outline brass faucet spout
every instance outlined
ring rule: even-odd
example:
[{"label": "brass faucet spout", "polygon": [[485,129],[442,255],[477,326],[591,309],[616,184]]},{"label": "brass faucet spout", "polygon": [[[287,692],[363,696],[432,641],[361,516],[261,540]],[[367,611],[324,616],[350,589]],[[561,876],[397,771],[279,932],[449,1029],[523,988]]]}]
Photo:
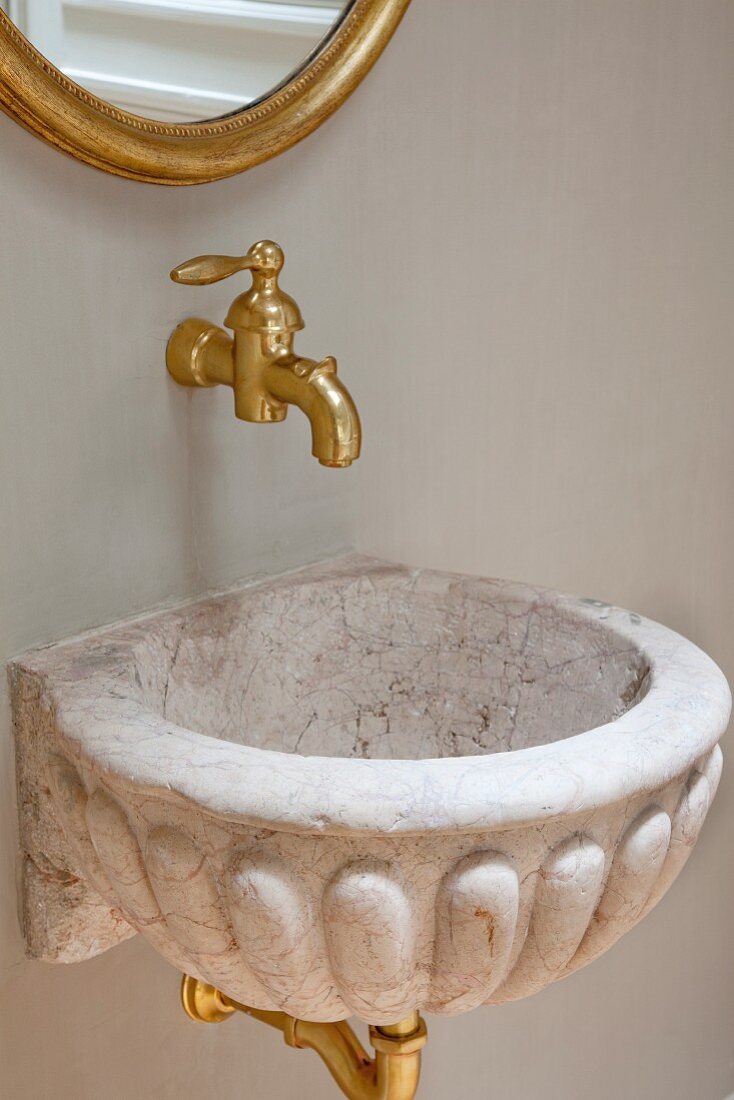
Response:
[{"label": "brass faucet spout", "polygon": [[356,407],[348,391],[338,378],[334,358],[328,357],[320,363],[295,357],[270,362],[263,373],[266,390],[277,400],[298,406],[310,420],[312,435],[312,453],[322,465],[330,467],[347,467],[360,455],[361,425]]}]

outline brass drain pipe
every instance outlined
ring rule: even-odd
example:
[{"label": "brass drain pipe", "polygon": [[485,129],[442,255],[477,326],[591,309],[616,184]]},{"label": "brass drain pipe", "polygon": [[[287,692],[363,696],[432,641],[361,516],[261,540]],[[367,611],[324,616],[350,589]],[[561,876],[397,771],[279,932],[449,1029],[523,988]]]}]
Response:
[{"label": "brass drain pipe", "polygon": [[282,1031],[287,1045],[300,1049],[312,1049],[319,1055],[342,1092],[350,1100],[414,1100],[418,1087],[421,1064],[421,1051],[427,1040],[426,1025],[416,1011],[395,1025],[370,1026],[370,1040],[375,1050],[375,1058],[370,1058],[347,1022],[317,1023],[297,1019],[282,1012],[259,1010],[239,1003],[214,987],[185,974],[182,981],[181,997],[184,1010],[191,1019],[198,1022],[217,1023],[228,1019],[236,1012],[242,1012]]}]

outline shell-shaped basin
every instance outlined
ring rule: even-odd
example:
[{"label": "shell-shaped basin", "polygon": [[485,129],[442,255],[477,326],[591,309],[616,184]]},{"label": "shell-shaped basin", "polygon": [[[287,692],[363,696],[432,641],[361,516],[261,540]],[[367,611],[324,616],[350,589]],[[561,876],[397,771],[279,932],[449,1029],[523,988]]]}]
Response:
[{"label": "shell-shaped basin", "polygon": [[[22,790],[47,791],[45,828],[36,829],[39,798],[21,797],[21,837],[30,859],[45,842],[47,859],[82,875],[89,893],[78,907],[79,934],[104,946],[135,928],[174,965],[216,985],[239,1001],[319,1021],[354,1015],[375,1024],[394,1022],[416,1008],[449,1015],[529,995],[597,957],[651,909],[681,868],[698,835],[718,782],[731,695],[720,671],[696,646],[664,627],[603,603],[516,583],[416,570],[352,556],[105,629],[25,656],[11,667]],[[36,928],[33,942],[50,944],[52,935]]]}]

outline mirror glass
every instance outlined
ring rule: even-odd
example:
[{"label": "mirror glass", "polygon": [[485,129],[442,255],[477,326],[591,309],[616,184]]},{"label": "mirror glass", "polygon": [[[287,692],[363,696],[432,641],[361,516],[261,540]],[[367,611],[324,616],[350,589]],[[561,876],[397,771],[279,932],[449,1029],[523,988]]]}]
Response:
[{"label": "mirror glass", "polygon": [[279,0],[3,0],[0,5],[30,42],[64,74],[99,98],[132,113],[168,123],[204,121],[237,112],[268,95],[302,67],[332,33],[351,4],[351,0],[302,0],[296,3]]}]

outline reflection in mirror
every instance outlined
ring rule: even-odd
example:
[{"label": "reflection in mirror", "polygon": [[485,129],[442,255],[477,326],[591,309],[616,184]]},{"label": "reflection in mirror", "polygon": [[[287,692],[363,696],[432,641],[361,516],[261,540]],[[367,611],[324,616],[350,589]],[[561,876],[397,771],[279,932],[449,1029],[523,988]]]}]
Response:
[{"label": "reflection in mirror", "polygon": [[265,96],[298,70],[331,33],[350,5],[349,0],[302,0],[296,4],[279,0],[4,0],[0,5],[34,46],[68,77],[98,97],[132,113],[167,122],[197,122],[236,112]]}]

